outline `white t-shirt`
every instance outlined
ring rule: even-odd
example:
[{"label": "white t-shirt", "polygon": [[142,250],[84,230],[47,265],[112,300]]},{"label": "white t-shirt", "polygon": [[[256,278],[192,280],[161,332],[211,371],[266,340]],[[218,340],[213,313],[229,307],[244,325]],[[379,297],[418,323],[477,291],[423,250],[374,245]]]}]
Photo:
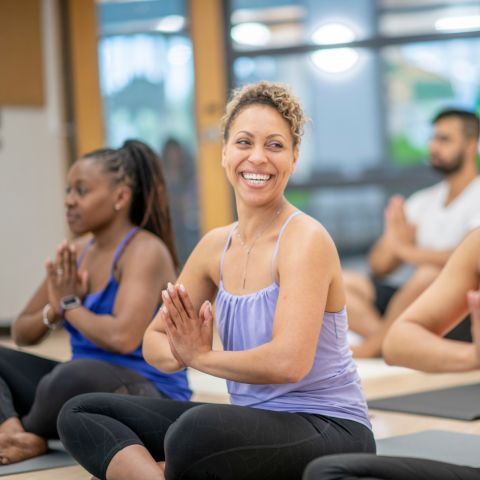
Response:
[{"label": "white t-shirt", "polygon": [[418,247],[426,249],[439,251],[452,249],[458,245],[471,230],[480,226],[480,176],[476,176],[449,205],[445,207],[449,191],[448,183],[443,181],[428,188],[419,191],[410,196],[405,203],[405,214],[408,222],[416,225],[416,243]]}]

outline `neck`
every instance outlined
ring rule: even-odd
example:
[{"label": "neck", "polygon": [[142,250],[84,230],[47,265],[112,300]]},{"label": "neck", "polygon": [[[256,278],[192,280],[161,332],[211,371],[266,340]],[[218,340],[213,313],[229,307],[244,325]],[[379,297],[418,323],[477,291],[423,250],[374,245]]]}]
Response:
[{"label": "neck", "polygon": [[247,205],[237,198],[238,229],[243,240],[246,244],[250,244],[254,239],[270,221],[272,221],[280,210],[287,202],[283,195],[281,197],[273,200],[268,204],[257,206]]},{"label": "neck", "polygon": [[111,224],[109,224],[92,232],[95,238],[96,247],[101,250],[110,250],[116,248],[121,241],[125,236],[134,226],[128,219],[118,217]]},{"label": "neck", "polygon": [[464,167],[457,172],[446,177],[446,180],[449,186],[449,195],[447,201],[447,205],[457,197],[465,188],[468,184],[478,176],[478,170],[476,164],[476,159],[465,159]]}]

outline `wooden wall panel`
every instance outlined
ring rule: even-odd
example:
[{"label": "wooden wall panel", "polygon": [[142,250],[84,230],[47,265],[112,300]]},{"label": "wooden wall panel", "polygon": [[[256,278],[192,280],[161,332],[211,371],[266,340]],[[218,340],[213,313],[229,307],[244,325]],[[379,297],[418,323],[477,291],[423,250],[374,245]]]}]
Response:
[{"label": "wooden wall panel", "polygon": [[198,168],[202,224],[202,234],[214,228],[225,225],[233,221],[232,190],[221,163],[222,140],[219,134],[219,122],[223,114],[227,98],[226,62],[224,48],[222,0],[190,0],[189,5],[192,43],[194,51],[195,77],[195,95],[196,117],[199,143],[198,156]]},{"label": "wooden wall panel", "polygon": [[73,100],[73,111],[74,115],[76,154],[79,156],[104,146],[104,133],[99,75],[98,56],[98,45],[96,15],[96,6],[94,0],[68,0],[68,10],[71,76],[72,82],[71,89]]},{"label": "wooden wall panel", "polygon": [[41,17],[40,0],[0,0],[0,105],[24,106],[42,106],[44,102],[44,85],[42,59]]}]

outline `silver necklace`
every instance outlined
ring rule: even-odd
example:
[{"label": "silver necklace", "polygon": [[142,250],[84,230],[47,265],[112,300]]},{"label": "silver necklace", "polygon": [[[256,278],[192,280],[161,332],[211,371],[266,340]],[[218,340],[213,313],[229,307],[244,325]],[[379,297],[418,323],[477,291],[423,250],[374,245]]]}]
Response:
[{"label": "silver necklace", "polygon": [[256,241],[257,241],[260,236],[270,225],[278,216],[280,214],[287,204],[287,202],[286,202],[273,218],[263,229],[257,236],[252,243],[248,249],[246,245],[245,245],[241,238],[240,233],[239,235],[238,224],[237,227],[237,234],[243,247],[245,248],[247,254],[244,274],[243,281],[242,289],[244,289],[245,285],[247,269],[249,254]]}]

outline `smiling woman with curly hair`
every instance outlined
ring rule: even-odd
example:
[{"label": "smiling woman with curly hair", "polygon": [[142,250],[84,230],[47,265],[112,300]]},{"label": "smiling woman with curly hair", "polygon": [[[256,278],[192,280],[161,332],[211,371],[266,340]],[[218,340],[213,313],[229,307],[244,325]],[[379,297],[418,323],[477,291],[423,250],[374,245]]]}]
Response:
[{"label": "smiling woman with curly hair", "polygon": [[[299,101],[285,85],[260,82],[235,92],[223,118],[224,136],[222,163],[235,194],[239,222],[209,232],[200,242],[188,260],[175,286],[171,284],[163,294],[163,306],[144,336],[144,354],[147,361],[165,373],[177,372],[187,366],[227,380],[231,406],[104,395],[82,395],[63,408],[59,424],[61,437],[68,450],[90,472],[100,479],[168,479],[299,480],[305,467],[315,457],[332,453],[375,452],[375,445],[361,383],[347,343],[347,319],[340,263],[334,244],[325,229],[315,220],[299,211],[285,199],[284,190],[296,167],[305,118]],[[216,301],[216,325],[224,347],[223,351],[212,350],[213,318],[211,304]],[[102,438],[101,449],[91,440]]]}]

